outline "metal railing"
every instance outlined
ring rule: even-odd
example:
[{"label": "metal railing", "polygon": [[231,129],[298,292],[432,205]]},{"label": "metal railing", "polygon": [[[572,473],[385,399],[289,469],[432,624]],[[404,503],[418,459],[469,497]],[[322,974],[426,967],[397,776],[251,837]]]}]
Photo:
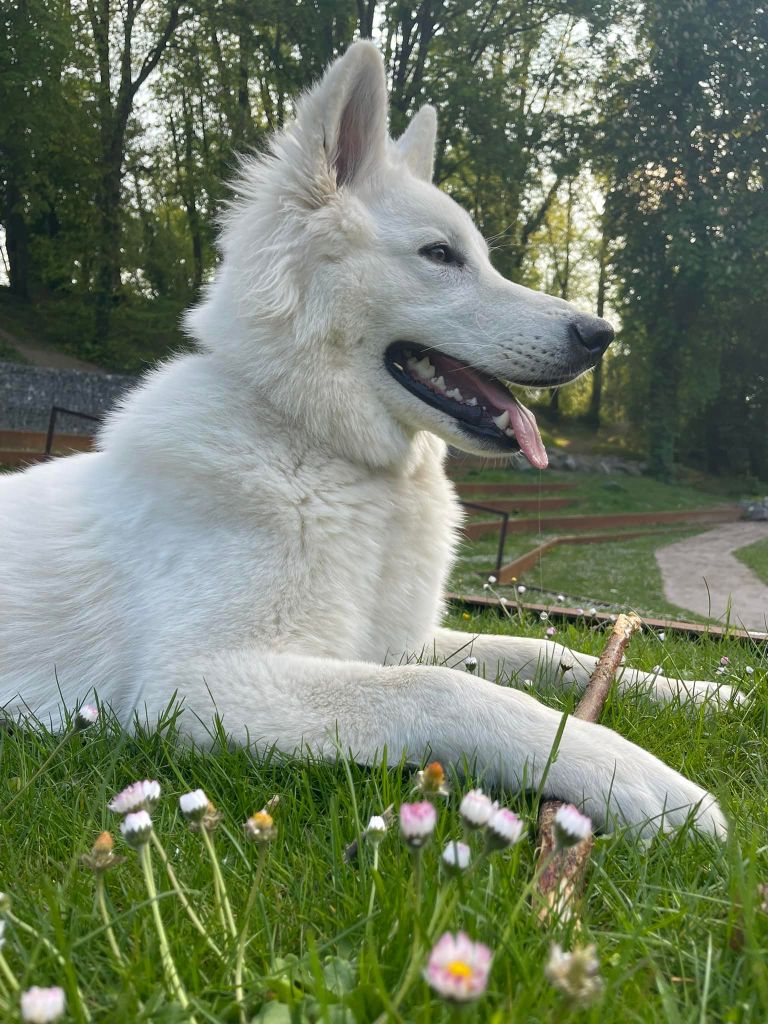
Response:
[{"label": "metal railing", "polygon": [[46,437],[45,456],[49,459],[52,455],[53,442],[55,434],[57,417],[60,415],[67,415],[98,423],[102,422],[102,417],[53,405],[51,409]]},{"label": "metal railing", "polygon": [[509,513],[494,507],[470,502],[462,501],[461,503],[464,508],[491,513],[495,516],[501,519],[499,539],[497,551],[496,565],[494,572],[498,575],[504,563],[504,551],[508,525],[509,521]]}]

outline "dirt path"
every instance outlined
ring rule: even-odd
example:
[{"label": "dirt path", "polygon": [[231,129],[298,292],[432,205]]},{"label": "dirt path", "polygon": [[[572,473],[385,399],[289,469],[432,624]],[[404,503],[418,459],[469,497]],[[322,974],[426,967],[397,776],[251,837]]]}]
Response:
[{"label": "dirt path", "polygon": [[93,364],[68,355],[55,349],[24,342],[4,329],[0,328],[0,338],[19,352],[31,364],[38,367],[67,370],[71,369],[103,374],[107,372],[102,368]]},{"label": "dirt path", "polygon": [[729,600],[731,604],[730,620],[732,624],[755,630],[768,630],[768,587],[750,570],[733,555],[733,551],[759,540],[768,538],[768,523],[744,522],[725,525],[657,549],[656,558],[662,574],[665,597],[673,604],[713,619],[724,620]]}]

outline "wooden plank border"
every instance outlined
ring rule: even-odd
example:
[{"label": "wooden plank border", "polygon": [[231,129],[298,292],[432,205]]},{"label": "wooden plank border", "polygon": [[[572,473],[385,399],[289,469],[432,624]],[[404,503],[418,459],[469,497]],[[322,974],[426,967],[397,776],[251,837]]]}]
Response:
[{"label": "wooden plank border", "polygon": [[[683,523],[648,529],[604,532],[595,534],[567,535],[554,537],[532,549],[513,561],[494,571],[499,583],[507,584],[515,580],[536,566],[543,555],[554,548],[563,545],[583,545],[597,543],[609,543],[627,539],[635,539],[647,536],[672,535],[687,525]],[[485,577],[488,573],[477,573]]]},{"label": "wooden plank border", "polygon": [[[737,505],[679,511],[662,511],[643,513],[627,513],[539,517],[515,520],[509,523],[508,532],[517,534],[554,532],[561,529],[578,531],[601,530],[626,526],[650,526],[663,523],[715,523],[738,520],[741,516],[741,509]],[[470,539],[477,539],[497,529],[494,522],[466,523],[463,528],[465,535]]]},{"label": "wooden plank border", "polygon": [[[678,631],[695,637],[710,636],[720,639],[737,639],[761,644],[768,643],[768,632],[748,630],[703,623],[696,623],[645,616],[640,616],[644,625],[653,629]],[[567,621],[581,620],[593,625],[611,625],[617,616],[613,613],[601,612],[590,614],[557,604],[553,605],[528,602],[521,605],[524,611],[535,613],[547,612],[551,621],[559,619]],[[478,594],[461,594],[450,592],[445,595],[447,602],[483,609],[495,610],[499,615],[504,614],[496,598]]]}]

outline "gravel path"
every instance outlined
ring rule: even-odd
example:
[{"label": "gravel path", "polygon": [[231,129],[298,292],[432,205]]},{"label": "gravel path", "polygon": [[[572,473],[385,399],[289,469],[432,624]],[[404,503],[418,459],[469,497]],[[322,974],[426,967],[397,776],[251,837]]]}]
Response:
[{"label": "gravel path", "polygon": [[768,536],[768,522],[727,523],[706,532],[657,549],[656,559],[661,571],[665,596],[671,603],[706,617],[724,621],[729,600],[731,604],[730,623],[752,630],[768,630],[768,587],[731,552]]}]

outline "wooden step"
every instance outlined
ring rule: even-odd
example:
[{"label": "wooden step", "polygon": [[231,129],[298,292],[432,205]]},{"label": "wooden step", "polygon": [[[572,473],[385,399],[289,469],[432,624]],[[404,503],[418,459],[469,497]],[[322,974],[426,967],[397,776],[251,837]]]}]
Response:
[{"label": "wooden step", "polygon": [[43,453],[15,450],[17,449],[5,450],[0,449],[0,466],[7,468],[19,468],[40,462],[45,461],[46,457]]},{"label": "wooden step", "polygon": [[[736,505],[682,511],[661,511],[644,513],[602,514],[546,517],[534,517],[510,521],[507,530],[507,534],[538,533],[555,533],[565,530],[574,532],[669,523],[717,523],[741,519],[741,509]],[[474,522],[466,524],[463,532],[470,540],[498,532],[499,522],[491,520],[487,522]]]},{"label": "wooden step", "polygon": [[[36,452],[44,452],[47,438],[46,432],[21,430],[0,429],[0,451],[16,450]],[[62,433],[57,431],[54,436],[54,451],[88,451],[92,449],[93,439],[90,435],[82,435]]]},{"label": "wooden step", "polygon": [[[501,512],[515,513],[553,510],[566,507],[573,504],[573,500],[569,498],[553,498],[543,497],[541,498],[518,498],[506,499],[490,498],[485,500],[481,498],[473,498],[471,503],[484,505],[488,510],[492,509]],[[469,509],[472,514],[485,514],[473,509]]]}]

